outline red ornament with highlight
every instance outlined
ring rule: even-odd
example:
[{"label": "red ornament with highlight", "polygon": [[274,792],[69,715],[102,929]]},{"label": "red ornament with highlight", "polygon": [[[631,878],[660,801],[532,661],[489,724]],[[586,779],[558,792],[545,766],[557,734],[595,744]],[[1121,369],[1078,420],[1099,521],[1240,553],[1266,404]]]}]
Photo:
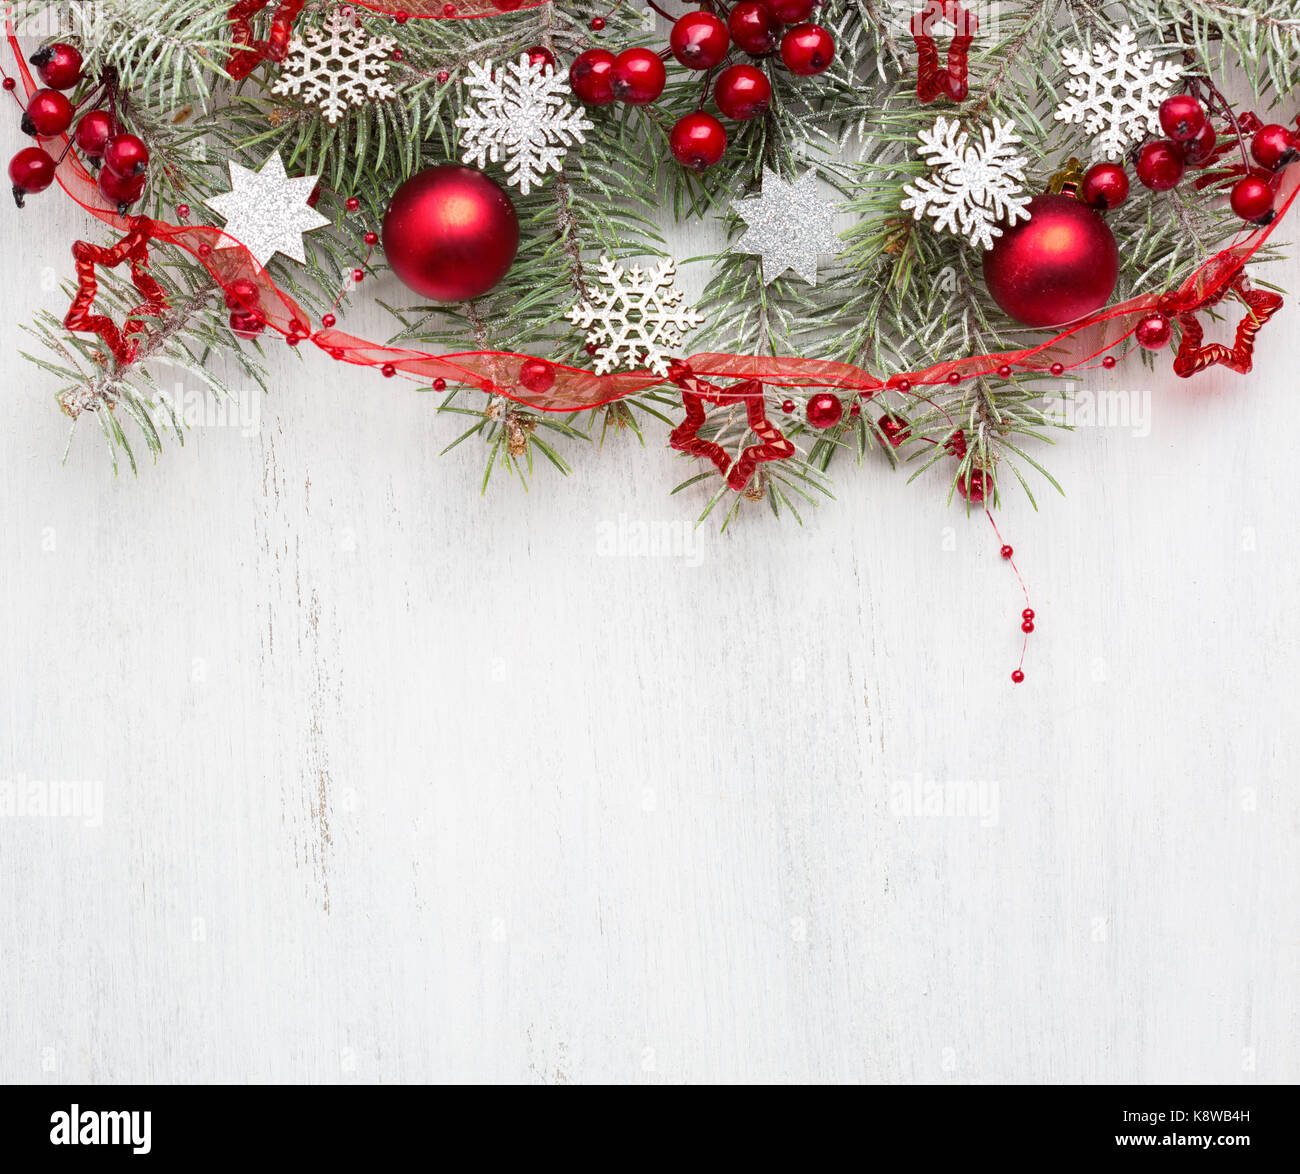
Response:
[{"label": "red ornament with highlight", "polygon": [[1184,176],[1187,164],[1186,158],[1174,143],[1162,139],[1144,145],[1138,157],[1136,171],[1139,181],[1150,190],[1164,192],[1174,189]]},{"label": "red ornament with highlight", "polygon": [[61,91],[73,88],[81,79],[83,60],[82,54],[72,45],[61,42],[42,48],[28,59],[35,66],[43,84],[51,89]]},{"label": "red ornament with highlight", "polygon": [[718,78],[714,88],[714,99],[720,111],[727,117],[740,121],[752,119],[766,112],[771,100],[771,85],[765,74],[754,66],[739,64],[728,67]]},{"label": "red ornament with highlight", "polygon": [[697,11],[686,15],[677,20],[670,33],[670,48],[677,61],[688,69],[703,70],[712,68],[722,61],[730,47],[730,38],[727,27],[717,16],[705,11]]},{"label": "red ornament with highlight", "polygon": [[839,423],[844,413],[843,405],[838,397],[828,392],[821,392],[810,397],[806,406],[806,418],[811,426],[818,429],[827,429]]},{"label": "red ornament with highlight", "polygon": [[615,56],[606,49],[588,49],[573,60],[569,73],[570,88],[582,102],[590,106],[600,106],[612,104],[616,99],[611,85],[611,72],[615,63]]},{"label": "red ornament with highlight", "polygon": [[1091,207],[1100,211],[1114,210],[1124,204],[1130,194],[1130,181],[1123,167],[1114,163],[1102,163],[1093,167],[1086,173],[1081,191],[1082,200]]},{"label": "red ornament with highlight", "polygon": [[1165,349],[1170,345],[1173,335],[1172,323],[1168,316],[1158,311],[1154,311],[1140,320],[1135,330],[1135,340],[1145,349],[1157,352]]},{"label": "red ornament with highlight", "polygon": [[30,136],[47,138],[61,135],[70,128],[75,114],[74,106],[63,93],[52,89],[42,89],[34,92],[28,101],[27,107],[20,120],[21,130]]},{"label": "red ornament with highlight", "polygon": [[728,18],[728,31],[736,46],[751,56],[761,56],[772,52],[778,43],[780,24],[774,20],[768,8],[758,0],[744,0],[732,8]]},{"label": "red ornament with highlight", "polygon": [[830,65],[834,57],[834,40],[826,30],[818,25],[809,23],[796,26],[786,32],[781,42],[781,56],[785,66],[798,76],[812,76],[824,72]]},{"label": "red ornament with highlight", "polygon": [[610,85],[615,99],[631,105],[646,105],[655,101],[662,93],[666,84],[666,70],[662,59],[652,49],[635,47],[623,51],[615,59],[609,75]]}]

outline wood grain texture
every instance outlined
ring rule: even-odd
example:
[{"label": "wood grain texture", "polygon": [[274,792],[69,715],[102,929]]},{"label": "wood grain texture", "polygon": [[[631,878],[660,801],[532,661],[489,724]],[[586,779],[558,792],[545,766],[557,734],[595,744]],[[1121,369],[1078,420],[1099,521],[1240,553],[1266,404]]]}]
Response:
[{"label": "wood grain texture", "polygon": [[[1013,493],[1001,523],[1029,578],[1040,617],[1024,687],[1012,688],[1021,601],[986,524],[947,507],[934,477],[910,487],[879,460],[839,470],[839,496],[797,528],[757,511],[724,536],[706,525],[674,555],[641,557],[625,538],[645,523],[690,524],[703,499],[667,496],[685,468],[667,449],[620,439],[575,455],[576,475],[480,493],[475,446],[437,457],[456,427],[406,387],[285,350],[255,429],[201,427],[137,478],[114,478],[90,429],[60,467],[65,430],[49,381],[16,356],[35,297],[54,307],[67,244],[89,226],[68,204],[47,197],[9,223],[0,343],[8,407],[1,448],[0,780],[89,780],[102,786],[102,818],[0,818],[0,1077],[10,1081],[1292,1081],[1297,1080],[1296,635],[1294,304],[1264,333],[1253,379],[1215,373],[1190,384],[1122,368],[1095,386],[1152,388],[1150,432],[1084,427],[1046,456],[1069,496],[1041,493],[1041,514]],[[959,813],[929,816],[911,798],[929,784],[950,788]],[[346,323],[362,335],[385,332],[383,313],[357,308]],[[1300,290],[1296,261],[1269,275]],[[677,245],[681,257],[709,247],[698,233]]]}]

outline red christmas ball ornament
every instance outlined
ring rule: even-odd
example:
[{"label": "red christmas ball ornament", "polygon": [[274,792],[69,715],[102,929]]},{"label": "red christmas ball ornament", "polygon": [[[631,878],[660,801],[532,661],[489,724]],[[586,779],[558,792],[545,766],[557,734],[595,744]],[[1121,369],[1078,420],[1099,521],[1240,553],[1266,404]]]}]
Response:
[{"label": "red christmas ball ornament", "polygon": [[970,503],[977,504],[983,503],[992,491],[993,479],[990,471],[976,468],[969,471],[969,473],[958,478],[957,487],[959,494]]},{"label": "red christmas ball ornament", "polygon": [[41,147],[29,146],[16,153],[9,163],[8,172],[15,200],[19,207],[24,206],[24,196],[45,191],[54,182],[56,167],[54,159]]},{"label": "red christmas ball ornament", "polygon": [[726,26],[717,16],[705,11],[696,11],[683,16],[675,22],[670,34],[670,48],[677,61],[688,69],[697,70],[710,69],[721,62],[730,47],[730,37]]},{"label": "red christmas ball ornament", "polygon": [[1164,132],[1171,141],[1181,144],[1188,143],[1195,139],[1207,121],[1206,109],[1198,99],[1188,94],[1181,94],[1166,99],[1159,108],[1159,121]]},{"label": "red christmas ball ornament", "polygon": [[147,167],[150,157],[149,149],[142,139],[135,135],[127,133],[115,136],[107,145],[103,154],[103,161],[106,168],[122,176],[134,176],[143,174]]},{"label": "red christmas ball ornament", "polygon": [[1164,140],[1158,140],[1146,144],[1139,154],[1136,166],[1136,171],[1139,181],[1150,190],[1161,192],[1172,190],[1182,179],[1186,169],[1186,159],[1174,143]]},{"label": "red christmas ball ornament", "polygon": [[133,203],[143,194],[147,179],[146,174],[132,175],[122,175],[106,167],[100,170],[97,182],[98,189],[103,198],[120,209]]},{"label": "red christmas ball ornament", "polygon": [[760,56],[772,52],[776,47],[780,25],[775,21],[767,7],[758,0],[743,0],[732,8],[728,18],[728,30],[733,41],[742,51],[752,56]]},{"label": "red christmas ball ornament", "polygon": [[1161,351],[1169,346],[1173,336],[1172,322],[1163,312],[1153,311],[1140,319],[1135,329],[1135,337],[1140,346],[1151,351]]},{"label": "red christmas ball ornament", "polygon": [[1279,169],[1300,157],[1296,136],[1288,127],[1278,124],[1268,124],[1258,131],[1252,141],[1251,149],[1253,157],[1260,166],[1271,172]]},{"label": "red christmas ball ornament", "polygon": [[1102,217],[1077,198],[1046,193],[1031,200],[1027,209],[1032,219],[1009,227],[984,256],[983,267],[987,286],[996,303],[1013,319],[1030,328],[1057,326],[1077,320],[1103,307],[1112,295],[1119,274],[1119,251],[1114,237]]},{"label": "red christmas ball ornament", "polygon": [[662,93],[666,84],[666,71],[663,61],[655,51],[643,47],[635,47],[625,50],[616,57],[610,73],[610,85],[616,99],[630,105],[646,105],[656,100]]},{"label": "red christmas ball ornament", "polygon": [[797,24],[808,20],[811,15],[815,5],[815,0],[762,0],[764,6],[775,20],[783,24]]},{"label": "red christmas ball ornament", "polygon": [[73,88],[81,79],[83,60],[82,54],[71,44],[59,42],[44,47],[30,57],[29,61],[37,67],[37,71],[44,85],[55,90],[65,90]]},{"label": "red christmas ball ornament", "polygon": [[809,424],[816,429],[827,429],[839,423],[844,413],[843,405],[838,397],[828,392],[821,392],[810,397],[806,406],[806,417]]},{"label": "red christmas ball ornament", "polygon": [[1248,175],[1237,182],[1233,187],[1230,198],[1231,207],[1237,216],[1250,223],[1262,225],[1271,222],[1275,215],[1274,208],[1275,192],[1270,179],[1257,175]]},{"label": "red christmas ball ornament", "polygon": [[727,68],[719,75],[714,88],[714,99],[718,108],[725,116],[740,121],[751,119],[764,113],[769,106],[772,92],[770,82],[763,72],[751,65],[737,64]]},{"label": "red christmas ball ornament", "polygon": [[1130,182],[1125,170],[1121,165],[1113,163],[1102,163],[1094,166],[1085,175],[1081,192],[1082,199],[1092,208],[1103,211],[1116,209],[1124,204],[1130,194]]},{"label": "red christmas ball ornament", "polygon": [[229,315],[229,325],[232,332],[237,336],[243,339],[250,340],[254,339],[264,332],[266,324],[260,317],[254,314],[236,310]]},{"label": "red christmas ball ornament", "polygon": [[554,367],[551,363],[538,359],[527,359],[521,365],[518,378],[521,385],[530,391],[539,394],[549,391],[554,385],[556,376]]},{"label": "red christmas ball ornament", "polygon": [[55,137],[67,131],[71,125],[75,114],[74,108],[68,98],[59,91],[51,89],[40,89],[32,94],[20,121],[22,132],[34,137]]},{"label": "red christmas ball ornament", "polygon": [[696,171],[703,171],[719,162],[725,151],[727,143],[726,131],[721,122],[712,115],[702,111],[697,111],[683,116],[673,127],[669,136],[670,149],[675,159],[683,166]]},{"label": "red christmas ball ornament", "polygon": [[812,76],[824,72],[832,62],[835,48],[833,39],[827,30],[816,24],[806,23],[790,28],[781,40],[781,59],[791,72],[801,76]]},{"label": "red christmas ball ornament", "polygon": [[1218,135],[1208,118],[1198,134],[1190,141],[1180,146],[1187,166],[1194,168],[1201,168],[1213,161],[1218,151]]},{"label": "red christmas ball ornament", "polygon": [[403,183],[394,194],[382,224],[383,250],[388,263],[401,281],[419,294],[440,302],[459,302],[480,296],[495,286],[506,275],[517,253],[520,235],[517,214],[505,190],[481,172],[468,167],[448,164],[427,169]]},{"label": "red christmas ball ornament", "polygon": [[891,447],[898,448],[910,438],[910,429],[905,420],[893,415],[886,415],[881,417],[877,424],[879,430]]},{"label": "red christmas ball ornament", "polygon": [[616,101],[609,78],[616,59],[607,49],[587,49],[572,62],[569,73],[570,87],[580,100],[587,105],[596,106],[608,105]]},{"label": "red christmas ball ornament", "polygon": [[236,278],[223,290],[223,298],[228,309],[240,312],[248,312],[259,304],[259,293],[257,284],[248,278]]},{"label": "red christmas ball ornament", "polygon": [[553,53],[542,45],[535,45],[528,48],[526,52],[530,65],[535,66],[549,67],[554,71],[556,67],[556,60]]}]

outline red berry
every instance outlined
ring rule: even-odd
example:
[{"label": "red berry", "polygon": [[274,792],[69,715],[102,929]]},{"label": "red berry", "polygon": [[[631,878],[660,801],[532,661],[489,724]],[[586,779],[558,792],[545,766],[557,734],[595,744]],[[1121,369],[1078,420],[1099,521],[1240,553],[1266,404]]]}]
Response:
[{"label": "red berry", "polygon": [[1165,134],[1175,143],[1188,143],[1195,139],[1207,121],[1206,109],[1199,100],[1188,93],[1167,98],[1160,107],[1159,120]]},{"label": "red berry", "polygon": [[731,43],[727,28],[719,18],[705,11],[698,11],[687,14],[676,21],[670,33],[670,48],[677,61],[688,69],[703,70],[714,67],[725,57]]},{"label": "red berry", "polygon": [[526,50],[530,65],[535,66],[549,67],[554,71],[556,67],[555,55],[543,46],[535,45]]},{"label": "red berry", "polygon": [[395,376],[396,372],[396,368],[394,364],[388,363],[390,364],[383,364],[381,368],[382,375],[386,378],[391,378]]},{"label": "red berry", "polygon": [[764,6],[776,21],[785,24],[797,24],[808,20],[811,15],[815,5],[814,0],[762,0]]},{"label": "red berry", "polygon": [[16,89],[16,80],[11,77],[5,77],[2,83],[3,89],[7,91],[12,91]]},{"label": "red berry", "polygon": [[1035,631],[1035,626],[1033,621],[1026,620],[1022,622],[1021,628],[1022,632],[1029,634]]},{"label": "red berry", "polygon": [[1148,350],[1157,351],[1165,349],[1171,342],[1173,333],[1171,321],[1166,315],[1158,311],[1153,311],[1140,319],[1135,330],[1135,337],[1140,346]]},{"label": "red berry", "polygon": [[1243,220],[1253,223],[1269,223],[1274,217],[1275,192],[1269,179],[1258,175],[1248,175],[1237,182],[1232,191],[1230,201],[1234,213]]},{"label": "red berry", "polygon": [[176,215],[179,221],[183,222],[188,220],[191,214],[191,209],[189,205],[185,204],[179,204],[176,208]]},{"label": "red berry", "polygon": [[606,22],[604,18],[600,17],[596,17],[591,19],[589,28],[594,31],[599,32],[605,28]]},{"label": "red berry", "polygon": [[606,49],[587,49],[575,59],[570,66],[569,77],[571,89],[584,104],[595,106],[609,105],[615,101],[610,75],[615,62],[615,56]]},{"label": "red berry", "polygon": [[1009,379],[1013,373],[1012,366],[1004,364],[997,369],[997,375],[1002,379]]},{"label": "red berry", "polygon": [[1280,124],[1270,124],[1258,131],[1252,142],[1252,155],[1258,164],[1269,171],[1275,171],[1296,159],[1298,154],[1296,137],[1290,129]]},{"label": "red berry", "polygon": [[799,76],[810,76],[819,74],[829,67],[834,56],[834,41],[828,32],[819,25],[809,23],[795,26],[787,31],[781,41],[781,57],[788,69]]},{"label": "red berry", "polygon": [[725,116],[737,120],[748,120],[763,114],[769,106],[772,91],[769,80],[763,72],[751,65],[737,64],[726,68],[717,79],[714,89],[714,99],[718,108]]},{"label": "red berry", "polygon": [[124,176],[106,167],[100,170],[97,184],[99,192],[107,201],[120,208],[131,204],[138,200],[143,192],[148,177],[144,174]]},{"label": "red berry", "polygon": [[878,428],[892,448],[898,448],[910,438],[910,429],[906,422],[897,416],[887,415],[881,417],[877,424]]},{"label": "red berry", "polygon": [[674,158],[683,166],[696,171],[703,171],[717,163],[723,156],[727,143],[727,134],[721,122],[712,115],[704,112],[693,112],[682,117],[673,127],[669,137],[669,145]]},{"label": "red berry", "polygon": [[743,0],[732,8],[728,18],[728,30],[737,47],[751,56],[760,56],[771,52],[777,44],[779,26],[766,6],[758,0]]},{"label": "red berry", "polygon": [[1023,683],[1025,679],[1025,675],[1023,671],[1018,669],[1011,674],[1011,678],[1015,684]]},{"label": "red berry", "polygon": [[43,48],[29,58],[30,62],[37,67],[37,71],[44,85],[55,90],[66,90],[75,86],[81,79],[83,60],[81,53],[74,46],[60,42]]},{"label": "red berry", "polygon": [[654,102],[662,93],[666,83],[666,71],[663,61],[653,50],[642,47],[635,47],[625,50],[616,57],[610,72],[610,86],[616,99],[630,105],[644,105]]},{"label": "red berry", "polygon": [[437,84],[444,85],[450,80],[450,72],[444,69],[437,72],[435,76]]},{"label": "red berry", "polygon": [[1009,545],[1004,544],[1001,548],[1000,552],[1002,559],[1009,560],[1014,556],[1014,549]]},{"label": "red berry", "polygon": [[71,125],[76,112],[68,98],[57,90],[43,89],[34,92],[29,99],[27,108],[21,119],[21,129],[28,135],[44,137],[55,137],[67,131]]},{"label": "red berry", "polygon": [[1113,163],[1101,163],[1091,168],[1085,175],[1081,194],[1085,203],[1094,208],[1103,211],[1118,208],[1127,200],[1130,190],[1130,182],[1125,170],[1121,165]]},{"label": "red berry", "polygon": [[977,504],[982,503],[991,492],[992,488],[992,474],[985,470],[973,469],[968,475],[959,477],[957,488],[961,496],[969,502]]},{"label": "red berry", "polygon": [[362,268],[354,268],[351,273],[352,284],[359,284],[364,280],[365,272]]},{"label": "red berry", "polygon": [[86,113],[78,120],[74,134],[76,144],[86,156],[92,159],[98,159],[102,157],[109,142],[120,133],[120,128],[110,112],[97,108]]},{"label": "red berry", "polygon": [[363,239],[366,245],[373,247],[379,243],[379,234],[372,231],[366,233]]},{"label": "red berry", "polygon": [[345,202],[345,207],[348,212],[355,212],[359,210],[361,206],[361,203],[359,199],[355,197],[349,197]]},{"label": "red berry", "polygon": [[233,311],[247,312],[259,305],[259,292],[256,283],[247,278],[236,278],[222,291],[226,307]]},{"label": "red berry", "polygon": [[1218,147],[1218,136],[1211,122],[1207,120],[1195,137],[1187,143],[1180,145],[1187,165],[1193,168],[1200,168],[1206,166],[1215,158]]},{"label": "red berry", "polygon": [[518,378],[521,385],[530,391],[539,394],[549,391],[555,382],[555,369],[551,363],[538,359],[527,359],[521,365]]},{"label": "red berry", "polygon": [[321,318],[322,327],[326,329],[332,329],[336,324],[337,320],[335,315],[331,313],[327,313]]},{"label": "red berry", "polygon": [[230,314],[229,321],[230,328],[235,335],[241,338],[251,340],[259,336],[266,329],[266,322],[256,315],[240,311],[235,311]]},{"label": "red berry", "polygon": [[447,386],[446,379],[439,377],[434,379],[432,386],[435,391],[440,392],[445,391]]},{"label": "red berry", "polygon": [[827,391],[811,396],[806,405],[806,416],[809,424],[816,429],[827,429],[839,423],[843,416],[844,408],[838,397]]},{"label": "red berry", "polygon": [[104,152],[103,159],[106,168],[122,176],[138,176],[146,170],[150,156],[149,149],[142,139],[135,135],[127,133],[118,135],[109,142]]},{"label": "red berry", "polygon": [[54,159],[42,147],[30,146],[19,151],[10,161],[8,171],[16,203],[22,208],[24,195],[38,193],[47,189],[54,182],[56,167]]},{"label": "red berry", "polygon": [[1175,145],[1165,140],[1158,140],[1146,144],[1140,152],[1136,167],[1138,178],[1143,185],[1154,191],[1161,192],[1172,190],[1182,180],[1186,167],[1186,161]]}]

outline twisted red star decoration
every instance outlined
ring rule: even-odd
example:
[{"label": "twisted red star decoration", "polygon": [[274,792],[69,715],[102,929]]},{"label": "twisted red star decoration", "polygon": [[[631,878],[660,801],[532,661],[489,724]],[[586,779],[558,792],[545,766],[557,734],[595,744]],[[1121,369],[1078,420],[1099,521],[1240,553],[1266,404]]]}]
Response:
[{"label": "twisted red star decoration", "polygon": [[240,80],[246,77],[265,59],[283,62],[287,56],[292,27],[304,4],[304,0],[281,0],[273,14],[270,35],[266,40],[254,40],[252,18],[269,4],[269,0],[238,0],[229,10],[228,17],[231,27],[231,40],[239,47],[232,52],[225,69],[232,79]]},{"label": "twisted red star decoration", "polygon": [[1261,329],[1283,306],[1283,298],[1274,292],[1251,288],[1242,272],[1202,308],[1209,308],[1217,303],[1230,291],[1237,293],[1248,309],[1238,326],[1233,348],[1220,343],[1203,345],[1204,330],[1195,312],[1179,314],[1178,320],[1182,328],[1182,339],[1172,368],[1177,376],[1187,378],[1214,365],[1223,365],[1236,372],[1246,374],[1252,370],[1255,339]]},{"label": "twisted red star decoration", "polygon": [[[70,330],[96,333],[120,364],[130,363],[136,355],[136,341],[127,337],[143,330],[143,316],[157,316],[166,309],[166,294],[149,270],[148,246],[153,234],[153,222],[145,217],[132,217],[129,221],[129,232],[115,245],[105,249],[81,240],[73,243],[72,249],[78,281],[78,290],[64,320],[64,326]],[[113,269],[125,261],[129,262],[132,283],[146,301],[135,308],[121,330],[107,315],[90,313],[98,288],[95,269],[98,264]]]},{"label": "twisted red star decoration", "polygon": [[[686,419],[669,435],[672,449],[710,460],[726,478],[730,488],[738,492],[744,490],[760,463],[791,458],[795,453],[794,445],[766,416],[764,385],[757,380],[746,380],[724,390],[694,375],[686,365],[674,361],[669,370],[669,379],[681,389]],[[720,445],[699,436],[699,430],[706,420],[705,403],[723,406],[745,402],[749,429],[757,436],[758,442],[746,447],[734,464],[726,450]]]},{"label": "twisted red star decoration", "polygon": [[[968,62],[969,50],[979,26],[978,18],[965,10],[957,0],[926,0],[925,6],[912,17],[911,29],[918,56],[918,98],[923,103],[930,103],[943,95],[956,102],[964,101],[968,94]],[[954,25],[956,31],[949,45],[947,65],[941,69],[938,48],[929,30],[945,19]]]}]

